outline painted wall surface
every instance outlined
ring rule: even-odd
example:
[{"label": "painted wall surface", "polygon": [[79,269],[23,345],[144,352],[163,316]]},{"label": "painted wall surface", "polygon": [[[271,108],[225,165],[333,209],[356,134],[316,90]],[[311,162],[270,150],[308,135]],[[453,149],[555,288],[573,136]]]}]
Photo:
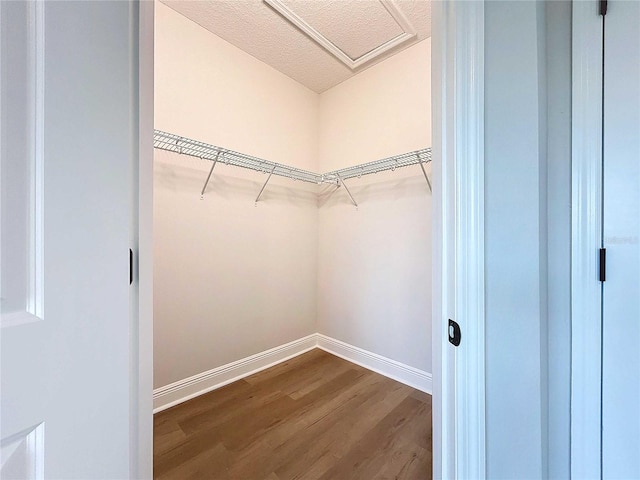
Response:
[{"label": "painted wall surface", "polygon": [[311,170],[317,170],[317,123],[318,95],[300,84],[242,51],[184,17],[162,3],[156,2],[156,34],[155,97],[158,108],[155,114],[155,128],[164,130],[251,155]]},{"label": "painted wall surface", "polygon": [[[431,373],[431,195],[420,167],[413,167],[346,181],[360,207],[355,209],[343,188],[322,187],[319,204],[318,332]],[[322,94],[320,99],[319,164],[322,171],[370,161],[431,146],[430,77],[430,40],[424,40]]]},{"label": "painted wall surface", "polygon": [[489,478],[568,478],[570,474],[570,359],[571,122],[571,1],[538,3],[530,2],[488,2],[486,12],[486,70],[485,89],[486,201],[487,335],[487,465]]},{"label": "painted wall surface", "polygon": [[565,0],[545,3],[547,76],[547,153],[548,157],[547,180],[548,260],[548,366],[548,479],[564,479],[570,477],[570,416],[571,316],[570,306],[571,272],[570,256],[571,236],[571,11],[571,1]]},{"label": "painted wall surface", "polygon": [[[222,164],[216,168],[203,201],[199,195],[211,164],[195,158],[155,151],[154,249],[154,384],[156,388],[316,332],[317,234],[317,186],[273,177],[257,207],[253,203],[267,176]],[[229,44],[160,3],[156,3],[156,127],[246,153],[316,171],[317,95]]]},{"label": "painted wall surface", "polygon": [[487,478],[501,479],[547,478],[547,241],[547,110],[544,5],[529,1],[506,2],[492,1],[486,3],[485,18],[485,158],[486,344]]},{"label": "painted wall surface", "polygon": [[[253,204],[266,176],[232,167],[217,165],[204,200],[198,197],[211,163],[157,150],[155,170],[154,226],[155,230],[154,340],[156,388],[262,351],[317,331],[430,373],[431,363],[430,193],[419,166],[349,182],[362,206],[356,212],[342,189],[324,188],[273,177],[257,207]],[[430,40],[422,41],[319,96],[195,24],[160,3],[156,13],[156,127],[246,153],[316,171],[373,160],[430,146]]]},{"label": "painted wall surface", "polygon": [[319,110],[319,170],[327,171],[395,155],[431,146],[431,94],[430,81],[431,59],[431,39],[426,39],[412,46],[321,94]]},{"label": "painted wall surface", "polygon": [[204,199],[200,201],[200,191],[210,166],[209,162],[158,150],[155,159],[155,197],[154,201],[155,267],[154,275],[155,313],[154,326],[155,388],[164,385],[314,333],[316,320],[317,199],[314,186],[293,185],[286,180],[272,179],[256,208],[254,201],[266,177],[255,172],[221,165],[216,168]]}]

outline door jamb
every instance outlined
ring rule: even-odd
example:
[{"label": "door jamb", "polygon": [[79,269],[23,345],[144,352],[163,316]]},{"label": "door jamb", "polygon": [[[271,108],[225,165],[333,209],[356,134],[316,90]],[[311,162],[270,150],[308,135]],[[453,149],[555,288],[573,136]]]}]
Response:
[{"label": "door jamb", "polygon": [[[486,478],[485,417],[484,195],[484,0],[471,2],[461,1],[451,2],[437,1],[432,3],[432,85],[434,176],[433,308],[433,456],[434,478]],[[462,341],[457,350],[448,343],[448,318],[457,320],[462,330]]]},{"label": "door jamb", "polygon": [[132,385],[134,399],[132,428],[135,435],[132,442],[132,478],[152,480],[153,476],[153,176],[154,81],[154,1],[141,0],[134,2],[134,8],[138,8],[138,54],[137,58],[138,78],[138,109],[137,116],[138,149],[137,236],[137,274],[133,277],[137,280],[138,298],[137,325],[133,325],[132,337],[137,340],[132,357],[132,369],[133,377],[137,383]]},{"label": "door jamb", "polygon": [[599,261],[598,256],[601,245],[602,197],[602,18],[598,13],[598,1],[578,2],[574,1],[572,19],[572,174],[571,281],[571,455],[571,478],[601,478],[601,420],[601,313],[602,291],[598,275]]}]

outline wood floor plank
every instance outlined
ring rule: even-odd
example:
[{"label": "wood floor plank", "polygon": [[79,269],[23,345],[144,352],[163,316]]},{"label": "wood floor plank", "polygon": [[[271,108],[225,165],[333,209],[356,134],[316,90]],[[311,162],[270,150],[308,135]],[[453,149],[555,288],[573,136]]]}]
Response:
[{"label": "wood floor plank", "polygon": [[187,436],[176,422],[172,420],[158,420],[154,419],[154,443],[153,447],[154,455],[159,455],[169,450],[182,441],[186,439]]},{"label": "wood floor plank", "polygon": [[[357,444],[371,427],[371,425],[379,421],[408,395],[409,387],[396,382],[377,392],[363,402],[355,409],[343,416],[339,422],[332,422],[333,426],[317,438],[316,443],[320,444],[327,442],[337,454],[341,455],[349,449],[353,444]],[[366,411],[366,415],[361,414]]]},{"label": "wood floor plank", "polygon": [[411,392],[411,397],[421,401],[428,404],[430,408],[431,407],[432,397],[430,394],[414,389],[412,393]]},{"label": "wood floor plank", "polygon": [[[275,375],[270,375],[270,369],[256,374],[245,379],[257,388],[263,388],[271,390],[278,390],[288,394],[298,392],[316,381],[326,375],[334,369],[342,365],[337,357],[322,352],[322,354],[313,354],[311,361],[293,363],[284,370]],[[302,357],[309,356],[316,350],[300,356]],[[273,369],[278,369],[282,366],[278,365]]]},{"label": "wood floor plank", "polygon": [[[414,423],[419,423],[424,410],[424,403],[408,396],[383,418],[378,422],[334,465],[332,469],[326,472],[322,479],[327,480],[338,478],[343,478],[368,480],[374,478],[392,478],[399,473],[405,463],[414,461],[414,455],[430,456],[430,453],[415,444],[412,439],[402,433]],[[430,472],[422,471],[420,479]]]},{"label": "wood floor plank", "polygon": [[212,448],[203,451],[189,461],[174,466],[159,476],[154,476],[159,480],[197,480],[205,478],[209,478],[212,471],[216,472],[215,478],[221,480],[230,480],[228,473],[228,468],[230,457],[228,453],[222,444],[218,443]]},{"label": "wood floor plank", "polygon": [[402,432],[402,435],[410,439],[422,448],[432,453],[432,411],[430,402],[421,404],[416,415],[418,418],[425,419],[425,421],[411,422],[406,424]]},{"label": "wood floor plank", "polygon": [[220,409],[220,406],[232,402],[239,402],[245,396],[250,396],[254,391],[254,387],[243,379],[237,381],[210,392],[204,394],[160,412],[154,415],[154,422],[164,422],[168,421],[179,422],[204,412],[209,412]]},{"label": "wood floor plank", "polygon": [[177,468],[188,468],[190,462],[194,461],[199,455],[211,449],[215,449],[221,443],[219,434],[216,432],[205,432],[201,434],[189,436],[175,444],[173,447],[159,454],[154,454],[154,477],[159,478]]},{"label": "wood floor plank", "polygon": [[[275,439],[271,436],[266,440],[273,445],[269,456],[262,459],[267,462],[264,467],[275,470],[278,475],[283,475],[278,470],[283,465],[289,465],[289,473],[296,474],[298,468],[303,467],[313,460],[324,451],[324,445],[332,443],[333,438],[340,436],[340,424],[355,415],[359,416],[364,410],[360,408],[368,400],[375,396],[376,392],[380,392],[380,385],[398,383],[371,372],[359,372],[358,379],[343,392],[316,407],[310,414],[294,424],[295,432],[290,435],[279,436]],[[251,472],[246,469],[246,463],[240,461],[235,467],[234,473],[239,477],[250,476]],[[246,456],[250,456],[254,452],[244,452]]]},{"label": "wood floor plank", "polygon": [[306,368],[311,367],[315,367],[320,363],[324,361],[331,360],[329,355],[325,352],[318,349],[314,349],[306,353],[280,363],[270,368],[256,373],[243,379],[250,384],[257,385],[261,383],[270,381],[275,378],[283,374],[288,374],[292,372],[301,372]]},{"label": "wood floor plank", "polygon": [[189,416],[178,422],[180,426],[186,434],[190,435],[203,430],[210,430],[222,424],[230,422],[237,418],[252,413],[256,410],[269,405],[286,396],[281,392],[277,390],[275,391],[261,390],[257,392],[254,390],[248,394],[240,396],[211,409]]},{"label": "wood floor plank", "polygon": [[272,473],[268,475],[268,476],[263,479],[265,480],[280,480],[276,474],[272,472]]},{"label": "wood floor plank", "polygon": [[[330,422],[325,419],[335,417],[330,413],[340,408],[350,392],[361,390],[362,386],[358,380],[365,376],[364,372],[350,371],[337,378],[321,389],[315,390],[315,398],[304,397],[307,401],[314,400],[299,410],[285,422],[270,431],[268,435],[262,436],[255,442],[237,453],[237,461],[232,472],[240,478],[250,476],[253,470],[266,470],[275,469],[283,463],[287,463],[301,445],[312,443],[314,438],[322,432]],[[335,386],[342,386],[342,390],[336,390]]]},{"label": "wood floor plank", "polygon": [[154,479],[291,480],[403,479],[408,480],[431,478],[431,396],[423,393],[320,350],[316,349],[278,365],[157,414],[154,419]]}]

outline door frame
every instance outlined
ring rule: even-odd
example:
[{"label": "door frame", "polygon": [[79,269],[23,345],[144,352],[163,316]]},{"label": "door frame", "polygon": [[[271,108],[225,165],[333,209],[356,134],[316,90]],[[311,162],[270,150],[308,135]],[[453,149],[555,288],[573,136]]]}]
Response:
[{"label": "door frame", "polygon": [[134,246],[137,269],[134,267],[134,286],[137,286],[137,310],[133,312],[134,321],[132,327],[132,362],[138,362],[132,365],[132,377],[137,384],[132,385],[132,399],[131,478],[153,479],[153,177],[154,81],[154,40],[155,2],[151,0],[133,0],[133,8],[138,8],[138,56],[134,59],[138,64],[138,153],[137,186],[137,212],[133,212],[134,218]]},{"label": "door frame", "polygon": [[598,276],[602,221],[602,76],[603,72],[602,43],[603,27],[602,18],[598,13],[598,1],[585,2],[574,1],[572,16],[572,175],[571,273],[571,433],[570,437],[571,473],[572,478],[588,479],[601,477],[601,421],[593,422],[601,417],[601,339],[601,315],[602,287]]},{"label": "door frame", "polygon": [[[432,8],[432,77],[434,208],[433,291],[433,458],[434,478],[486,478],[485,361],[484,179],[484,0],[473,1],[433,1]],[[448,342],[448,319],[454,319],[462,328],[461,346],[455,348]]]},{"label": "door frame", "polygon": [[[433,294],[433,320],[433,349],[433,478],[482,478],[486,477],[485,411],[484,204],[484,0],[473,1],[434,1],[432,5],[432,87],[434,174],[433,200],[434,204]],[[136,438],[132,440],[135,478],[152,478],[153,415],[152,410],[153,374],[153,99],[154,2],[141,0],[139,4],[139,83],[138,257],[137,267],[138,293],[137,327],[133,338],[137,338],[137,365],[132,365],[138,385],[135,391],[134,409]],[[449,318],[455,318],[462,328],[462,344],[454,351],[448,340],[448,331],[445,325]],[[443,381],[450,373],[455,377],[452,392]]]}]

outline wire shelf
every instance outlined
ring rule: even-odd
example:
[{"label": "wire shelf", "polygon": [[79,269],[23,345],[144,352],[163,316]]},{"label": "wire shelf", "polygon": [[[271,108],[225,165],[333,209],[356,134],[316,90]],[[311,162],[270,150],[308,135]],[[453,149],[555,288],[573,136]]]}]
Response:
[{"label": "wire shelf", "polygon": [[322,176],[326,179],[334,179],[339,178],[343,179],[348,179],[376,173],[419,164],[431,162],[431,148],[423,149],[387,158],[345,168],[326,173]]},{"label": "wire shelf", "polygon": [[266,173],[272,173],[279,176],[311,183],[321,182],[321,176],[312,172],[255,157],[219,147],[195,140],[158,130],[154,130],[154,148],[165,150],[213,161]]},{"label": "wire shelf", "polygon": [[431,161],[431,148],[427,148],[329,172],[320,174],[251,156],[159,130],[154,130],[154,148],[191,156],[212,161],[212,166],[201,193],[201,198],[204,194],[215,166],[218,162],[269,174],[256,200],[256,205],[271,177],[275,175],[305,182],[319,184],[333,184],[338,186],[344,186],[353,204],[357,207],[357,203],[354,199],[344,180],[415,165],[419,165],[430,189],[431,184],[423,165]]}]

